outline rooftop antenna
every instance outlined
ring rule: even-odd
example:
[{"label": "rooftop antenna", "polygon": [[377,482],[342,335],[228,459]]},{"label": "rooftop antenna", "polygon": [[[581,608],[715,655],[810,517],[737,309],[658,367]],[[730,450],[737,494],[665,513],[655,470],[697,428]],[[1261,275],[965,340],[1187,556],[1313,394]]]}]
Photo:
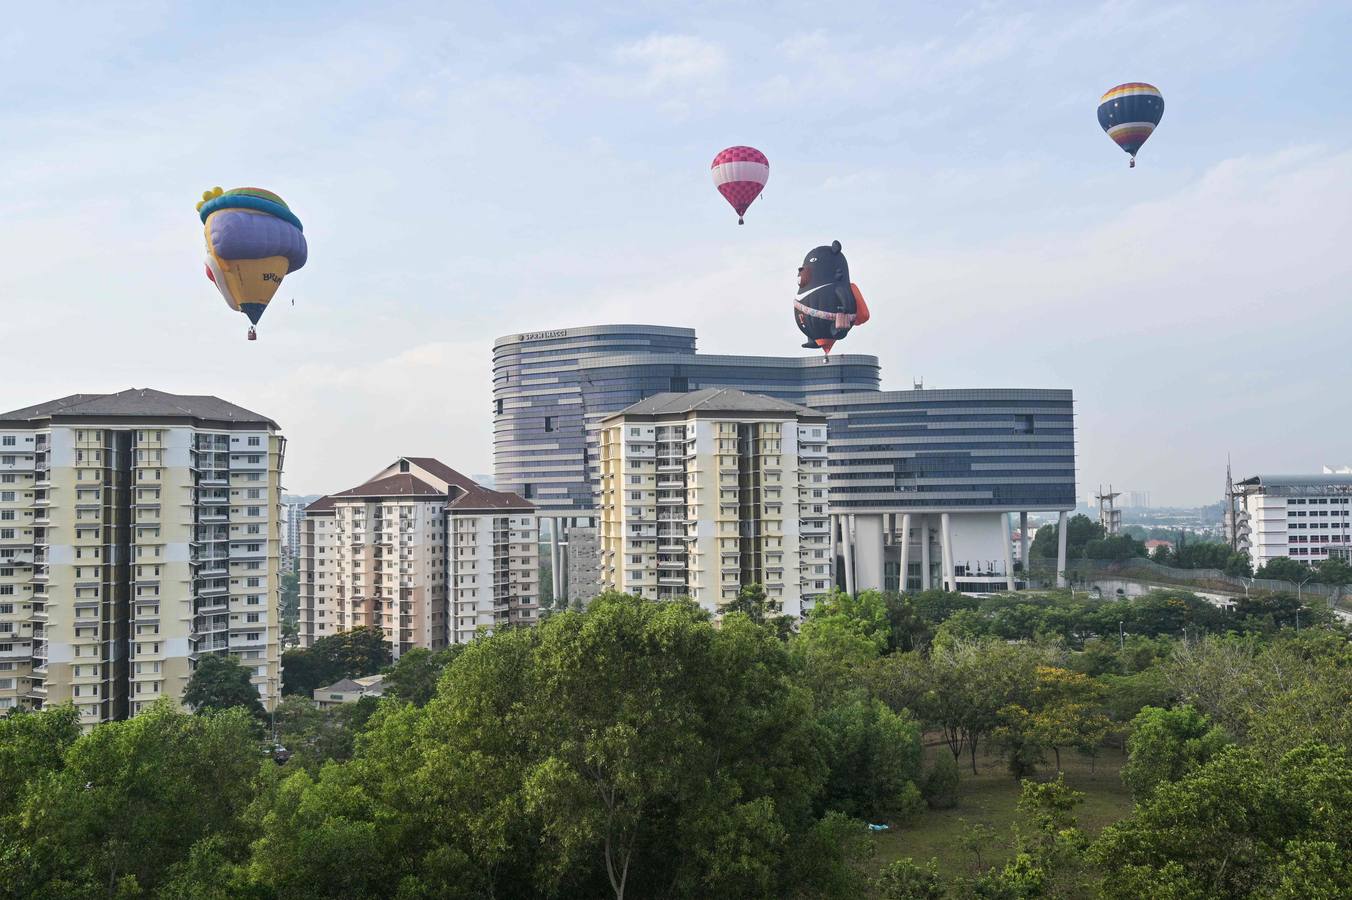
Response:
[{"label": "rooftop antenna", "polygon": [[913,390],[924,390],[924,383],[923,376],[918,376],[920,377],[913,376]]}]

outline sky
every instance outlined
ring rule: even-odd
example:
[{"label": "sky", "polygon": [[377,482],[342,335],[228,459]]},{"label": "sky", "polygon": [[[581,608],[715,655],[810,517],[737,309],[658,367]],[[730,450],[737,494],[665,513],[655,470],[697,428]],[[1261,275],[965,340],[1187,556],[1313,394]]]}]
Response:
[{"label": "sky", "polygon": [[[790,314],[798,264],[809,247],[839,239],[874,317],[838,349],[880,357],[885,387],[1043,387],[1075,390],[1080,496],[1101,484],[1150,493],[1153,505],[1210,503],[1220,498],[1227,454],[1238,472],[1317,472],[1322,464],[1352,465],[1352,112],[1352,4],[1338,2],[687,3],[483,4],[325,2],[26,4],[8,12],[0,46],[0,305],[0,408],[12,409],[71,393],[143,388],[217,395],[277,419],[289,439],[284,484],[293,493],[335,492],[360,482],[398,455],[432,455],[467,473],[491,472],[491,345],[497,335],[618,321],[695,327],[703,352],[804,354]],[[305,223],[311,260],[284,282],[254,341],[205,278],[196,200],[209,187],[263,186],[281,194]],[[1167,112],[1133,169],[1096,123],[1097,98],[1112,85],[1140,79],[1160,87]],[[720,148],[751,143],[770,157],[771,179],[742,227],[712,185],[707,167]]]}]

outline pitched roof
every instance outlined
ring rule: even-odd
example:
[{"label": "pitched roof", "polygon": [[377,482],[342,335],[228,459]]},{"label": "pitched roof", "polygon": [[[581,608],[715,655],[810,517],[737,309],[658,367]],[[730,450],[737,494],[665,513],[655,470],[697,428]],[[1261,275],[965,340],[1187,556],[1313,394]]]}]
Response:
[{"label": "pitched roof", "polygon": [[405,459],[450,484],[467,488],[471,486],[481,487],[469,477],[448,466],[435,458],[406,456],[400,459]]},{"label": "pitched roof", "polygon": [[685,393],[661,393],[635,403],[605,418],[610,419],[630,415],[665,415],[695,412],[760,413],[769,412],[811,416],[825,418],[824,414],[800,405],[758,394],[753,394],[733,388],[709,388]]},{"label": "pitched roof", "polygon": [[506,509],[533,510],[535,506],[514,492],[503,492],[486,488],[469,477],[434,458],[409,456],[402,458],[459,489],[448,506],[462,510],[493,509]]},{"label": "pitched roof", "polygon": [[328,496],[323,496],[309,504],[304,509],[305,514],[333,513],[334,508],[334,502],[332,497]]},{"label": "pitched roof", "polygon": [[353,488],[330,495],[327,499],[334,501],[355,497],[378,497],[419,496],[444,497],[441,491],[410,474],[397,474],[364,483]]},{"label": "pitched roof", "polygon": [[317,689],[316,693],[342,692],[347,693],[364,691],[367,687],[351,679],[343,678],[333,684]]},{"label": "pitched roof", "polygon": [[452,508],[464,510],[515,509],[525,511],[535,510],[534,504],[513,492],[504,492],[492,490],[474,484],[467,488],[448,505]]},{"label": "pitched roof", "polygon": [[111,394],[75,394],[1,414],[0,421],[28,421],[58,416],[101,417],[134,417],[189,418],[222,422],[260,424],[277,427],[277,423],[269,418],[211,395],[178,395],[147,388],[133,388]]}]

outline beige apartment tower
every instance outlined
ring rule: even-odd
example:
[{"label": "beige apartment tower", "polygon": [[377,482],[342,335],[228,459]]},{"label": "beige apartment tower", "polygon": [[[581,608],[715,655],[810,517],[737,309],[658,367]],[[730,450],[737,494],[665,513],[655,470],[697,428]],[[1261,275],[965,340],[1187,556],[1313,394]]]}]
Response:
[{"label": "beige apartment tower", "polygon": [[319,639],[362,626],[381,626],[396,658],[412,648],[435,649],[472,640],[481,629],[535,623],[538,609],[538,523],[534,506],[515,494],[489,490],[434,458],[404,456],[359,486],[321,498],[307,507],[300,528],[300,637],[303,648]]},{"label": "beige apartment tower", "polygon": [[279,623],[280,483],[285,443],[275,421],[214,397],[174,395],[144,388],[109,394],[78,394],[0,415],[0,711],[74,702],[85,726],[133,716],[160,697],[181,698],[196,661],[208,653],[229,653],[250,669],[264,706],[271,707],[279,689]]},{"label": "beige apartment tower", "polygon": [[658,394],[602,420],[600,444],[601,492],[601,578],[604,588],[656,599],[691,598],[716,616],[747,584],[763,584],[768,598],[784,614],[800,617],[831,584],[827,521],[826,418],[821,413],[794,404],[733,389],[710,389],[687,393]]}]

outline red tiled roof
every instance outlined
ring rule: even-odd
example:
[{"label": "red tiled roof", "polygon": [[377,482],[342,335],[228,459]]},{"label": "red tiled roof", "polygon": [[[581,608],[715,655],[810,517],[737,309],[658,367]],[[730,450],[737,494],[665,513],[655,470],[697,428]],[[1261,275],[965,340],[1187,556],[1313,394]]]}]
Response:
[{"label": "red tiled roof", "polygon": [[519,509],[525,511],[533,510],[535,506],[515,493],[495,491],[484,487],[465,475],[451,468],[435,458],[421,457],[402,457],[413,464],[451,484],[459,489],[458,495],[449,505],[454,508],[466,510],[483,509]]},{"label": "red tiled roof", "polygon": [[352,497],[434,496],[432,497],[443,497],[442,492],[410,474],[398,474],[367,482],[356,487],[331,495],[330,499],[335,500]]},{"label": "red tiled roof", "polygon": [[304,512],[307,514],[332,512],[334,508],[334,502],[331,496],[323,496],[306,506]]}]

